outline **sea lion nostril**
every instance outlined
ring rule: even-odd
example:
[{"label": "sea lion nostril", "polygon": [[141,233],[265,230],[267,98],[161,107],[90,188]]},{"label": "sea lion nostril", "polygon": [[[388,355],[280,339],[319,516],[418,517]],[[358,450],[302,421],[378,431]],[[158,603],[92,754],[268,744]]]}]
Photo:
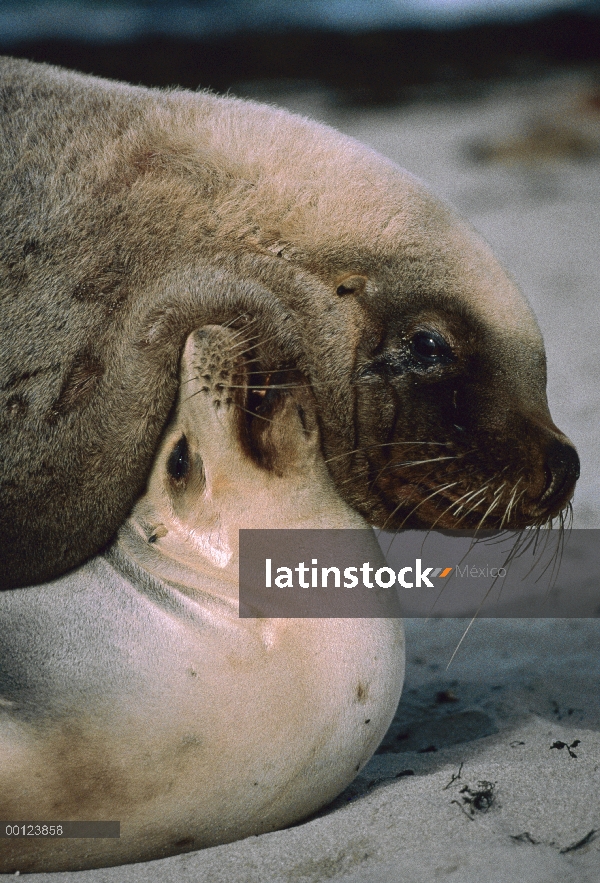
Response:
[{"label": "sea lion nostril", "polygon": [[546,455],[545,469],[547,478],[546,485],[541,501],[546,505],[565,496],[573,490],[574,486],[580,475],[580,460],[573,445],[554,439],[549,446]]}]

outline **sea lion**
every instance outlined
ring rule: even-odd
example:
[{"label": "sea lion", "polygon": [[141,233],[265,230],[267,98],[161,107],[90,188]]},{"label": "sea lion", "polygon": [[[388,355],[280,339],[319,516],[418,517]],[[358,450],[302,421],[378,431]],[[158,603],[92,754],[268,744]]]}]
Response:
[{"label": "sea lion", "polygon": [[323,451],[339,492],[369,523],[383,527],[514,528],[547,523],[569,503],[578,474],[578,457],[571,443],[552,423],[546,399],[546,362],[541,334],[525,299],[477,234],[415,178],[378,154],[329,128],[270,107],[205,93],[147,90],[7,58],[1,61],[2,137],[0,416],[0,586],[5,589],[49,579],[86,560],[111,540],[144,489],[156,448],[176,396],[179,358],[190,331],[210,323],[252,326],[255,338],[254,384],[276,382],[278,371],[296,370],[310,383],[316,399]]},{"label": "sea lion", "polygon": [[307,384],[294,385],[265,394],[253,449],[272,463],[270,471],[252,460],[242,402],[248,380],[247,339],[226,328],[206,327],[192,334],[184,348],[177,404],[161,440],[148,485],[111,549],[54,582],[0,594],[0,818],[4,820],[120,820],[120,839],[0,838],[0,872],[30,872],[88,868],[151,859],[274,830],[311,814],[338,794],[372,755],[389,726],[399,699],[405,667],[402,623],[396,619],[239,619],[237,598],[238,530],[244,527],[356,528],[365,560],[384,562],[371,529],[339,496],[322,458],[313,394]]}]

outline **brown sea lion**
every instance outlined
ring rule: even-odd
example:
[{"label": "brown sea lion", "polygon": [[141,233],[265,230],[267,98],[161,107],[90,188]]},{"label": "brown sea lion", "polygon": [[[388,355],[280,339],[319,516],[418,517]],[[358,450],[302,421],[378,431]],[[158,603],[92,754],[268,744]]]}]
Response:
[{"label": "brown sea lion", "polygon": [[245,406],[250,421],[262,398],[250,390],[275,384],[292,369],[309,382],[316,398],[323,451],[339,492],[369,523],[385,527],[510,528],[546,523],[568,504],[579,472],[574,446],[551,422],[546,399],[546,363],[541,335],[526,301],[476,233],[409,174],[367,148],[329,128],[273,108],[204,93],[147,90],[7,58],[0,63],[2,185],[0,266],[1,328],[0,359],[0,586],[8,588],[49,579],[84,561],[111,540],[145,486],[156,449],[176,396],[179,360],[188,333],[209,323],[252,328],[255,358]]},{"label": "brown sea lion", "polygon": [[[238,614],[238,532],[240,528],[350,528],[356,554],[373,563],[384,559],[371,529],[338,495],[321,453],[313,394],[305,384],[274,391],[264,396],[253,446],[271,464],[268,470],[247,455],[245,425],[239,422],[248,378],[247,339],[232,330],[212,326],[191,334],[183,352],[178,399],[158,449],[147,487],[110,549],[54,582],[0,593],[0,817],[4,836],[0,837],[0,873],[69,870],[148,860],[275,830],[307,816],[335,797],[367,762],[388,728],[399,700],[404,670],[404,641],[401,621],[382,617],[388,612],[386,591],[373,598],[375,618],[240,618]],[[45,836],[17,836],[17,821],[46,821],[46,833],[61,820],[119,820],[120,838],[73,839]]]}]

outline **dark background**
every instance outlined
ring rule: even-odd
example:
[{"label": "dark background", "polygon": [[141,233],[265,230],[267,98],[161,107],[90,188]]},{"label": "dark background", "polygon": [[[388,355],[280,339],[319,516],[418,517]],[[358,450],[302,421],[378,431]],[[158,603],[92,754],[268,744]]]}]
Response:
[{"label": "dark background", "polygon": [[[342,106],[390,105],[409,101],[429,92],[459,97],[499,80],[537,78],[549,70],[563,67],[596,68],[600,59],[600,2],[579,4],[552,0],[538,0],[531,14],[531,0],[509,0],[510,9],[498,2],[495,7],[505,14],[490,14],[489,0],[469,0],[467,14],[443,15],[435,10],[438,0],[419,0],[422,6],[430,5],[430,14],[374,15],[360,18],[342,14],[358,6],[351,0],[333,3],[338,14],[325,21],[315,0],[301,0],[295,5],[267,5],[267,15],[259,2],[254,8],[241,0],[167,5],[160,0],[120,4],[123,24],[102,18],[100,4],[69,2],[39,3],[33,16],[33,5],[0,3],[0,52],[54,64],[147,86],[179,86],[245,93],[245,83],[278,89],[318,86],[327,90],[335,103]],[[454,10],[465,5],[465,0],[455,0]],[[366,6],[377,11],[378,1]],[[451,1],[444,6],[452,11]]]}]

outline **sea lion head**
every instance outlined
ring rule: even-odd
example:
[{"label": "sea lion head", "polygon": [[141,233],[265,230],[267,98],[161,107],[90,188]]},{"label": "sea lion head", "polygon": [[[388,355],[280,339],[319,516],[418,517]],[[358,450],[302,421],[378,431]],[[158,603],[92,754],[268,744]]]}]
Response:
[{"label": "sea lion head", "polygon": [[341,495],[373,525],[390,528],[520,528],[551,523],[569,504],[579,472],[578,456],[570,440],[552,423],[546,395],[546,358],[540,329],[522,293],[475,230],[412,175],[347,138],[310,168],[311,181],[295,168],[294,184],[301,204],[291,219],[272,205],[264,225],[273,240],[263,242],[287,268],[278,275],[300,323],[305,369],[316,395],[326,460]]},{"label": "sea lion head", "polygon": [[352,393],[353,435],[345,451],[324,422],[325,454],[342,495],[372,523],[391,528],[518,528],[549,523],[563,512],[572,495],[579,472],[578,456],[570,440],[552,423],[546,395],[546,360],[542,338],[536,320],[519,290],[478,235],[451,211],[422,192],[419,206],[390,224],[378,243],[378,253],[366,252],[362,261],[353,259],[352,275],[335,278],[337,297],[353,301],[360,310],[362,327],[349,372]]}]

